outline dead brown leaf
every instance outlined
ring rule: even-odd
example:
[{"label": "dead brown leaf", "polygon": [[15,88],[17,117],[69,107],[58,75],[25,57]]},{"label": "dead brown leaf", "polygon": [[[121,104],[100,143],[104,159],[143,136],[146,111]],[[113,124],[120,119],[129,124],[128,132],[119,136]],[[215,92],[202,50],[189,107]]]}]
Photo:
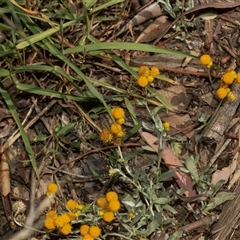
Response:
[{"label": "dead brown leaf", "polygon": [[184,86],[180,85],[176,86],[171,86],[171,87],[159,90],[158,92],[162,95],[170,102],[172,106],[175,111],[185,111],[188,106],[192,98],[192,96],[186,92],[186,88]]}]

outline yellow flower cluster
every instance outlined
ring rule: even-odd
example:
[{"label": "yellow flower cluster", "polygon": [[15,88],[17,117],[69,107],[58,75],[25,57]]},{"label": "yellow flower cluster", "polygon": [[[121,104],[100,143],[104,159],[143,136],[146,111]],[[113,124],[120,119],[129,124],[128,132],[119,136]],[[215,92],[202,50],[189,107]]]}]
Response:
[{"label": "yellow flower cluster", "polygon": [[81,204],[80,204],[74,200],[73,199],[69,199],[66,203],[66,207],[70,210],[74,211],[72,212],[77,212],[82,210],[84,206]]},{"label": "yellow flower cluster", "polygon": [[72,230],[71,221],[75,219],[75,218],[79,216],[80,212],[83,208],[83,205],[79,203],[72,199],[68,200],[65,206],[69,210],[71,211],[63,213],[59,215],[58,215],[56,211],[51,210],[46,213],[46,218],[44,222],[44,226],[49,230],[54,230],[52,229],[58,228],[61,234],[62,233],[64,235],[68,235]]},{"label": "yellow flower cluster", "polygon": [[[229,86],[234,82],[240,84],[240,73],[236,73],[233,69],[227,69],[223,74],[221,80],[219,88],[216,91],[216,95],[219,99],[223,99],[226,97],[231,101],[235,101],[237,96],[236,95],[235,93],[230,90]],[[203,54],[200,58],[200,62],[208,68],[210,68],[213,64],[211,56],[207,54]]]},{"label": "yellow flower cluster", "polygon": [[124,110],[120,107],[116,107],[111,109],[111,113],[113,117],[116,122],[111,124],[110,129],[105,129],[101,132],[100,137],[102,141],[107,143],[108,142],[112,141],[112,139],[117,138],[122,138],[125,134],[125,132],[122,126],[123,123],[124,125],[125,119],[125,114]]},{"label": "yellow flower cluster", "polygon": [[137,81],[138,85],[142,87],[146,87],[149,83],[153,82],[153,81],[160,73],[159,69],[156,67],[148,68],[150,67],[144,66],[140,66],[138,70],[139,75],[140,75]]},{"label": "yellow flower cluster", "polygon": [[113,191],[110,191],[106,193],[105,197],[101,197],[97,199],[96,204],[101,210],[99,211],[99,215],[102,216],[104,221],[107,222],[111,222],[114,218],[114,212],[118,211],[120,209],[121,205],[119,200],[118,199],[118,195],[117,193]]},{"label": "yellow flower cluster", "polygon": [[72,214],[67,212],[60,215],[57,215],[56,211],[52,211],[52,210],[47,212],[45,222],[44,220],[44,225],[47,229],[52,230],[56,228],[57,227],[62,234],[67,235],[71,232],[72,228],[71,224],[70,223],[72,219],[73,215]]},{"label": "yellow flower cluster", "polygon": [[239,72],[238,74],[232,69],[228,69],[223,73],[222,78],[220,82],[220,86],[216,91],[216,95],[219,99],[223,99],[226,97],[231,101],[235,101],[236,99],[236,94],[231,91],[229,87],[233,82],[240,83],[240,76]]},{"label": "yellow flower cluster", "polygon": [[98,237],[99,237],[101,233],[101,229],[97,226],[89,226],[85,224],[80,226],[80,233],[83,237],[83,240],[93,240]]}]

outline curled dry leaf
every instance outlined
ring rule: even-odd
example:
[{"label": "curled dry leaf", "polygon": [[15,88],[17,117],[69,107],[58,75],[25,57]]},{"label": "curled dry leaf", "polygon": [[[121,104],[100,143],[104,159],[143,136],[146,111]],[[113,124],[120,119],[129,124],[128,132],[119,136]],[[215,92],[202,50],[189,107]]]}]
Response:
[{"label": "curled dry leaf", "polygon": [[[178,157],[174,154],[172,150],[165,145],[163,148],[162,154],[162,158],[165,163],[168,167],[169,169],[174,170],[175,170],[174,177],[176,181],[179,186],[180,187],[186,190],[184,194],[188,197],[191,197],[196,196],[196,192],[193,188],[193,184],[191,179],[189,175],[185,173],[180,171],[178,168],[182,166],[183,166]],[[147,132],[140,132],[141,136],[144,138],[148,145],[152,147],[157,153],[158,151],[158,145],[154,143],[158,142],[158,138],[151,134]]]},{"label": "curled dry leaf", "polygon": [[144,30],[139,36],[136,41],[137,42],[150,42],[158,37],[159,35],[160,34],[168,28],[171,23],[171,22],[167,20],[167,16],[164,15],[159,17],[154,21],[146,28]]},{"label": "curled dry leaf", "polygon": [[151,19],[158,17],[162,14],[162,12],[161,8],[157,2],[154,3],[145,8],[141,11],[135,16],[121,29],[117,35],[118,36],[123,33],[129,29],[133,29],[131,28],[139,25]]}]

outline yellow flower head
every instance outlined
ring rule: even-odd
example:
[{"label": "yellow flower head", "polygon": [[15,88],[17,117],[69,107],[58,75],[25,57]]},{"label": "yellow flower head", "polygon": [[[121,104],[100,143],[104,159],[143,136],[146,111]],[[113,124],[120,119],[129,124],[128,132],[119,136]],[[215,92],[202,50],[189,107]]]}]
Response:
[{"label": "yellow flower head", "polygon": [[109,201],[118,200],[118,194],[114,191],[110,191],[106,193],[106,198],[109,203]]},{"label": "yellow flower head", "polygon": [[139,86],[144,87],[146,87],[148,84],[148,80],[146,76],[140,76],[137,81]]},{"label": "yellow flower head", "polygon": [[120,202],[117,200],[112,200],[108,202],[108,208],[109,210],[114,212],[119,210],[121,205],[120,206]]},{"label": "yellow flower head", "polygon": [[83,238],[83,240],[94,240],[94,239],[90,234],[86,234]]},{"label": "yellow flower head", "polygon": [[222,77],[222,81],[227,84],[232,84],[233,82],[237,77],[237,75],[235,71],[231,69],[228,70],[224,73]]},{"label": "yellow flower head", "polygon": [[77,207],[78,210],[82,210],[84,207],[84,205],[82,204],[78,204]]},{"label": "yellow flower head", "polygon": [[67,214],[71,220],[75,219],[76,217],[76,213],[72,212],[67,212]]},{"label": "yellow flower head", "polygon": [[133,218],[134,217],[134,213],[133,212],[129,212],[128,215],[129,218]]},{"label": "yellow flower head", "polygon": [[115,119],[119,119],[124,118],[125,114],[124,110],[120,107],[116,107],[116,108],[111,109],[111,113],[114,118]]},{"label": "yellow flower head", "polygon": [[240,73],[237,73],[236,82],[238,84],[240,84]]},{"label": "yellow flower head", "polygon": [[112,169],[108,169],[110,170],[108,172],[110,176],[116,173],[116,170]]},{"label": "yellow flower head", "polygon": [[83,236],[87,235],[89,231],[90,226],[89,228],[89,226],[85,224],[86,225],[81,225],[80,228],[80,234]]},{"label": "yellow flower head", "polygon": [[100,210],[99,212],[98,210],[98,216],[102,217],[104,214],[104,210]]},{"label": "yellow flower head", "polygon": [[211,56],[207,54],[203,54],[200,58],[201,65],[202,64],[206,66],[206,67],[210,68],[213,64]]},{"label": "yellow flower head", "polygon": [[227,92],[227,94],[230,93],[231,89],[230,91],[230,88],[226,87],[228,88],[225,88]]},{"label": "yellow flower head", "polygon": [[112,212],[105,212],[103,216],[103,220],[106,222],[110,222],[113,221],[114,217],[114,213]]},{"label": "yellow flower head", "polygon": [[56,218],[57,216],[57,215],[56,211],[51,210],[46,213],[46,218]]},{"label": "yellow flower head", "polygon": [[160,74],[160,72],[158,68],[156,67],[152,67],[150,73],[151,77],[152,75],[153,77],[154,78]]},{"label": "yellow flower head", "polygon": [[61,233],[65,235],[69,235],[67,234],[71,233],[72,227],[69,223],[67,224],[65,224],[60,230]]},{"label": "yellow flower head", "polygon": [[46,228],[49,230],[51,230],[55,228],[54,218],[48,217],[47,217],[44,222],[45,229]]},{"label": "yellow flower head", "polygon": [[235,101],[236,99],[236,94],[230,91],[227,95],[228,99],[231,101]]},{"label": "yellow flower head", "polygon": [[224,88],[228,88],[230,86],[224,82],[222,81],[224,80],[221,80],[219,86]]},{"label": "yellow flower head", "polygon": [[78,205],[78,204],[75,200],[71,199],[69,199],[66,204],[66,207],[70,210],[76,209]]},{"label": "yellow flower head", "polygon": [[57,184],[53,183],[49,183],[47,187],[46,195],[50,197],[51,196],[55,194],[58,190],[58,188]]},{"label": "yellow flower head", "polygon": [[224,99],[227,95],[227,91],[226,88],[221,87],[219,88],[218,88],[216,92],[216,96],[220,99]]},{"label": "yellow flower head", "polygon": [[69,223],[71,220],[71,218],[68,212],[66,212],[61,215],[65,222],[65,223]]},{"label": "yellow flower head", "polygon": [[101,233],[101,229],[97,226],[91,226],[89,229],[89,234],[94,238],[95,238],[99,237]]},{"label": "yellow flower head", "polygon": [[125,123],[125,118],[119,118],[121,119],[117,119],[116,122],[121,125]]},{"label": "yellow flower head", "polygon": [[106,142],[106,143],[111,141],[113,137],[112,133],[109,129],[106,129],[102,130],[102,131],[100,135],[101,140],[104,142]]},{"label": "yellow flower head", "polygon": [[66,214],[63,214],[59,216],[54,219],[54,222],[57,227],[62,228],[63,226],[71,221],[70,217]]},{"label": "yellow flower head", "polygon": [[139,75],[144,76],[148,76],[150,72],[150,69],[146,66],[140,66],[138,70]]},{"label": "yellow flower head", "polygon": [[163,125],[165,131],[169,131],[170,129],[170,123],[168,122],[164,122]]},{"label": "yellow flower head", "polygon": [[107,199],[105,197],[101,197],[97,199],[96,204],[99,208],[101,208],[105,209],[107,206]]},{"label": "yellow flower head", "polygon": [[116,123],[112,123],[111,126],[111,131],[112,133],[117,135],[119,133],[122,131],[122,126],[120,124]]},{"label": "yellow flower head", "polygon": [[120,131],[115,135],[119,138],[121,138],[125,136],[125,132],[126,131],[122,130]]},{"label": "yellow flower head", "polygon": [[148,75],[150,76],[147,76],[147,79],[149,83],[153,82],[154,78],[152,75]]}]

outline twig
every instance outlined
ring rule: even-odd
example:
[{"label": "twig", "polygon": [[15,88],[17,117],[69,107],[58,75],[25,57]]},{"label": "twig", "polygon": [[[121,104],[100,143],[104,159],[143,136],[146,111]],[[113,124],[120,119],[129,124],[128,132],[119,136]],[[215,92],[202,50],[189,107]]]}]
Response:
[{"label": "twig", "polygon": [[199,220],[192,223],[188,224],[181,228],[182,230],[187,231],[191,231],[195,229],[197,229],[204,226],[209,226],[214,222],[216,221],[218,217],[216,216],[208,216],[206,217],[205,217]]},{"label": "twig", "polygon": [[108,236],[112,236],[121,237],[119,238],[123,239],[121,238],[129,240],[134,240],[131,238],[129,238],[121,234],[117,233],[109,233]]},{"label": "twig", "polygon": [[[26,220],[24,227],[24,228],[17,233],[7,239],[8,240],[24,240],[26,239],[34,233],[35,229],[34,225],[34,221],[40,217],[46,208],[50,207],[54,202],[54,198],[50,198],[46,197],[42,200],[39,206],[35,209],[35,198],[37,183],[36,174],[33,168],[32,173],[31,182],[30,201],[30,207]],[[42,161],[40,166],[39,167],[39,173],[41,173],[45,165],[45,161]],[[42,225],[38,227],[42,227]]]}]

